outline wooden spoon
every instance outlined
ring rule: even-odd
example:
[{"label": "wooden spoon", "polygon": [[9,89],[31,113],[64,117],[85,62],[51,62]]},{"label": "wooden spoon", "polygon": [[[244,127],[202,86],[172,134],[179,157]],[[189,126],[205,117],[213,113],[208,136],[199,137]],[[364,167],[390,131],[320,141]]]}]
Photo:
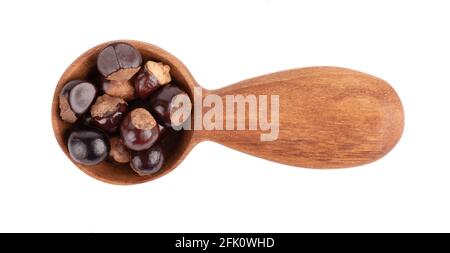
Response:
[{"label": "wooden spoon", "polygon": [[[404,116],[401,101],[392,87],[386,82],[374,76],[348,69],[333,67],[311,67],[284,71],[249,79],[218,90],[208,90],[201,88],[203,98],[210,94],[217,94],[225,103],[225,96],[234,94],[249,95],[279,95],[279,129],[278,138],[273,141],[260,141],[261,134],[267,132],[258,130],[232,131],[210,130],[183,130],[178,144],[160,172],[150,176],[139,176],[126,165],[118,165],[106,162],[93,166],[87,166],[73,162],[77,167],[90,176],[109,183],[120,184],[132,184],[145,182],[167,174],[177,166],[197,143],[207,140],[217,142],[229,147],[255,156],[285,164],[301,167],[314,168],[341,168],[362,165],[372,162],[382,157],[390,151],[400,139],[404,125]],[[52,106],[52,122],[55,136],[64,153],[70,158],[66,144],[67,131],[70,126],[59,118],[58,96],[64,84],[73,79],[88,79],[96,69],[96,58],[100,50],[115,40],[97,46],[84,53],[70,65],[60,79],[55,89]],[[183,63],[172,55],[160,48],[144,42],[126,40],[142,53],[144,60],[150,59],[170,64],[172,79],[187,91],[193,101],[194,88],[199,86]],[[246,118],[256,117],[246,112]],[[200,113],[206,113],[206,108]]]}]

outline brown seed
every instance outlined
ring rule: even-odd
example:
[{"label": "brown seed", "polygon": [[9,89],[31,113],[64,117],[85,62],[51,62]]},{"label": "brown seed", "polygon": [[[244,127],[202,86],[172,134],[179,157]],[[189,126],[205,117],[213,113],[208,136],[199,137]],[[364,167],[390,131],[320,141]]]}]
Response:
[{"label": "brown seed", "polygon": [[168,84],[159,89],[155,93],[151,94],[148,101],[153,114],[156,118],[160,124],[166,127],[172,127],[177,128],[183,125],[184,122],[187,121],[191,114],[192,104],[188,94],[175,85],[173,84]]},{"label": "brown seed", "polygon": [[60,92],[59,99],[60,116],[62,120],[70,123],[74,123],[80,116],[84,115],[86,111],[88,111],[90,106],[94,101],[97,94],[97,90],[95,86],[91,83],[86,81],[80,80],[74,80],[67,83]]},{"label": "brown seed", "polygon": [[104,48],[99,54],[97,58],[97,68],[102,75],[109,80],[122,82],[130,80],[132,76],[138,72],[141,66],[142,62],[142,57],[139,51],[131,45],[127,43],[120,42],[111,44]]},{"label": "brown seed", "polygon": [[139,151],[144,150],[149,148],[155,143],[158,138],[159,134],[159,129],[158,125],[152,115],[148,111],[143,108],[136,108],[127,115],[121,124],[120,131],[122,141],[126,147],[130,149],[135,151]]},{"label": "brown seed", "polygon": [[125,116],[127,109],[127,103],[122,99],[117,97],[113,97],[106,94],[105,95],[98,97],[94,105],[92,105],[90,111],[92,118],[92,123],[98,127],[110,133],[115,132],[119,127],[122,120]]},{"label": "brown seed", "polygon": [[136,74],[134,85],[136,90],[136,94],[139,98],[144,99],[149,95],[155,91],[161,86],[167,84],[171,81],[170,70],[170,66],[164,64],[159,62],[148,61],[145,65],[137,75]]},{"label": "brown seed", "polygon": [[130,153],[125,146],[121,141],[119,137],[113,137],[110,139],[110,143],[111,149],[109,155],[110,159],[118,163],[128,163],[130,160]]},{"label": "brown seed", "polygon": [[135,89],[133,85],[132,85],[130,81],[121,82],[117,81],[113,81],[105,79],[101,79],[101,86],[103,91],[107,94],[114,97],[118,97],[128,101],[132,100],[136,98],[135,93]]}]

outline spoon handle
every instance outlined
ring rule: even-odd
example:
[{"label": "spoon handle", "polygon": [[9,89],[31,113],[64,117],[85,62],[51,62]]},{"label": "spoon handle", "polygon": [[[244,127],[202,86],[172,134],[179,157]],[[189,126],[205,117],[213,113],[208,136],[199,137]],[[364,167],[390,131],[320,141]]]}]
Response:
[{"label": "spoon handle", "polygon": [[[243,81],[218,90],[202,90],[203,107],[194,106],[197,111],[194,118],[198,126],[193,135],[197,141],[210,140],[252,155],[284,164],[312,168],[337,168],[357,166],[375,161],[389,152],[399,140],[403,132],[404,118],[401,102],[395,91],[387,82],[367,74],[347,69],[332,67],[310,67],[279,72],[258,77]],[[239,115],[238,109],[241,98],[253,105],[246,105],[244,114]],[[217,108],[216,103],[222,103],[222,111]],[[229,105],[237,101],[232,112]],[[223,122],[212,124],[216,118],[219,122],[222,116]],[[256,126],[257,130],[248,130],[252,126]],[[242,127],[247,130],[238,130],[238,126]]]}]

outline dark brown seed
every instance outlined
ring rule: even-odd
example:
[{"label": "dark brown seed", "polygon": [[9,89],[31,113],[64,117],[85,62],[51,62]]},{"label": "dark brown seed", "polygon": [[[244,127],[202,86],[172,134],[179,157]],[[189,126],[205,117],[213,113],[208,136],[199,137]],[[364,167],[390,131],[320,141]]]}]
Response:
[{"label": "dark brown seed", "polygon": [[59,96],[59,100],[60,116],[63,120],[68,122],[73,123],[88,110],[90,106],[94,101],[96,97],[97,93],[97,89],[93,84],[86,81],[80,80],[74,80],[67,83],[63,88]]},{"label": "dark brown seed", "polygon": [[122,141],[126,147],[130,149],[135,151],[139,151],[144,150],[149,148],[155,143],[158,138],[159,134],[159,128],[157,123],[151,114],[146,110],[142,108],[136,108],[127,114],[127,115],[121,124],[120,131]]},{"label": "dark brown seed", "polygon": [[124,118],[127,110],[127,103],[123,99],[115,97],[110,96],[106,94],[105,95],[98,97],[95,103],[91,107],[90,111],[93,122],[93,124],[109,133],[112,133],[118,130],[123,118]]},{"label": "dark brown seed", "polygon": [[159,89],[150,96],[149,100],[150,108],[152,108],[152,112],[155,117],[162,126],[169,127],[178,128],[188,119],[191,113],[192,107],[191,101],[187,93],[182,90],[173,84],[169,84]]},{"label": "dark brown seed", "polygon": [[170,67],[161,63],[154,62],[149,60],[141,70],[140,70],[135,79],[135,87],[136,93],[139,98],[144,99],[161,86],[167,84],[171,81],[170,71]]},{"label": "dark brown seed", "polygon": [[131,168],[137,173],[142,176],[149,175],[159,172],[163,165],[165,160],[165,156],[162,149],[158,143],[149,149],[142,151],[137,152],[133,152],[130,163]]},{"label": "dark brown seed", "polygon": [[69,136],[68,141],[68,147],[69,153],[72,158],[75,162],[87,165],[94,165],[99,163],[106,159],[109,153],[110,147],[109,141],[107,135],[101,131],[97,129],[84,127],[85,128],[77,128],[72,131]]},{"label": "dark brown seed", "polygon": [[116,81],[123,82],[129,80],[132,76],[138,72],[142,63],[142,57],[139,51],[131,45],[126,43],[119,42],[111,44],[104,48],[99,54],[97,58],[97,67],[99,71],[106,79]]}]

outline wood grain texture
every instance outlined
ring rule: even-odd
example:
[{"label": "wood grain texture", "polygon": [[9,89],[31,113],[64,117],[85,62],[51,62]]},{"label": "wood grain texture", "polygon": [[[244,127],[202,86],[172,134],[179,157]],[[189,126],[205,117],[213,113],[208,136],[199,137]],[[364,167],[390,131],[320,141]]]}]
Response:
[{"label": "wood grain texture", "polygon": [[[392,149],[401,137],[404,117],[400,99],[390,85],[381,79],[359,72],[347,69],[331,67],[316,67],[284,71],[246,80],[224,88],[212,91],[203,89],[203,96],[210,94],[218,94],[223,100],[226,95],[238,94],[247,95],[278,95],[280,105],[279,124],[279,138],[271,142],[260,142],[261,131],[211,131],[199,130],[183,131],[175,148],[161,171],[151,176],[139,176],[125,165],[112,164],[106,161],[94,166],[86,166],[73,162],[80,170],[93,177],[105,182],[117,184],[134,184],[153,180],[170,172],[180,163],[197,143],[207,140],[214,141],[234,149],[262,158],[290,165],[313,168],[335,168],[350,167],[365,164],[379,159]],[[97,46],[84,53],[68,67],[55,88],[51,111],[54,134],[63,152],[71,159],[66,146],[66,139],[70,126],[59,118],[58,95],[66,82],[76,79],[90,79],[96,68],[96,58],[100,50],[109,44],[118,41],[111,41]],[[193,89],[199,86],[182,62],[172,55],[158,47],[140,41],[120,40],[134,45],[142,54],[145,61],[151,59],[170,65],[173,80],[187,91],[193,101]]]},{"label": "wood grain texture", "polygon": [[[382,157],[392,149],[401,137],[403,129],[403,110],[399,97],[389,84],[378,78],[359,72],[343,68],[329,67],[312,67],[285,71],[254,78],[214,91],[205,91],[204,94],[218,94],[225,103],[225,96],[230,94],[255,95],[279,95],[279,135],[277,140],[268,142],[260,142],[260,134],[268,131],[199,131],[194,134],[195,138],[214,141],[234,149],[256,156],[281,163],[308,168],[340,168],[356,166],[372,162]],[[247,109],[246,119],[251,118]]]}]

